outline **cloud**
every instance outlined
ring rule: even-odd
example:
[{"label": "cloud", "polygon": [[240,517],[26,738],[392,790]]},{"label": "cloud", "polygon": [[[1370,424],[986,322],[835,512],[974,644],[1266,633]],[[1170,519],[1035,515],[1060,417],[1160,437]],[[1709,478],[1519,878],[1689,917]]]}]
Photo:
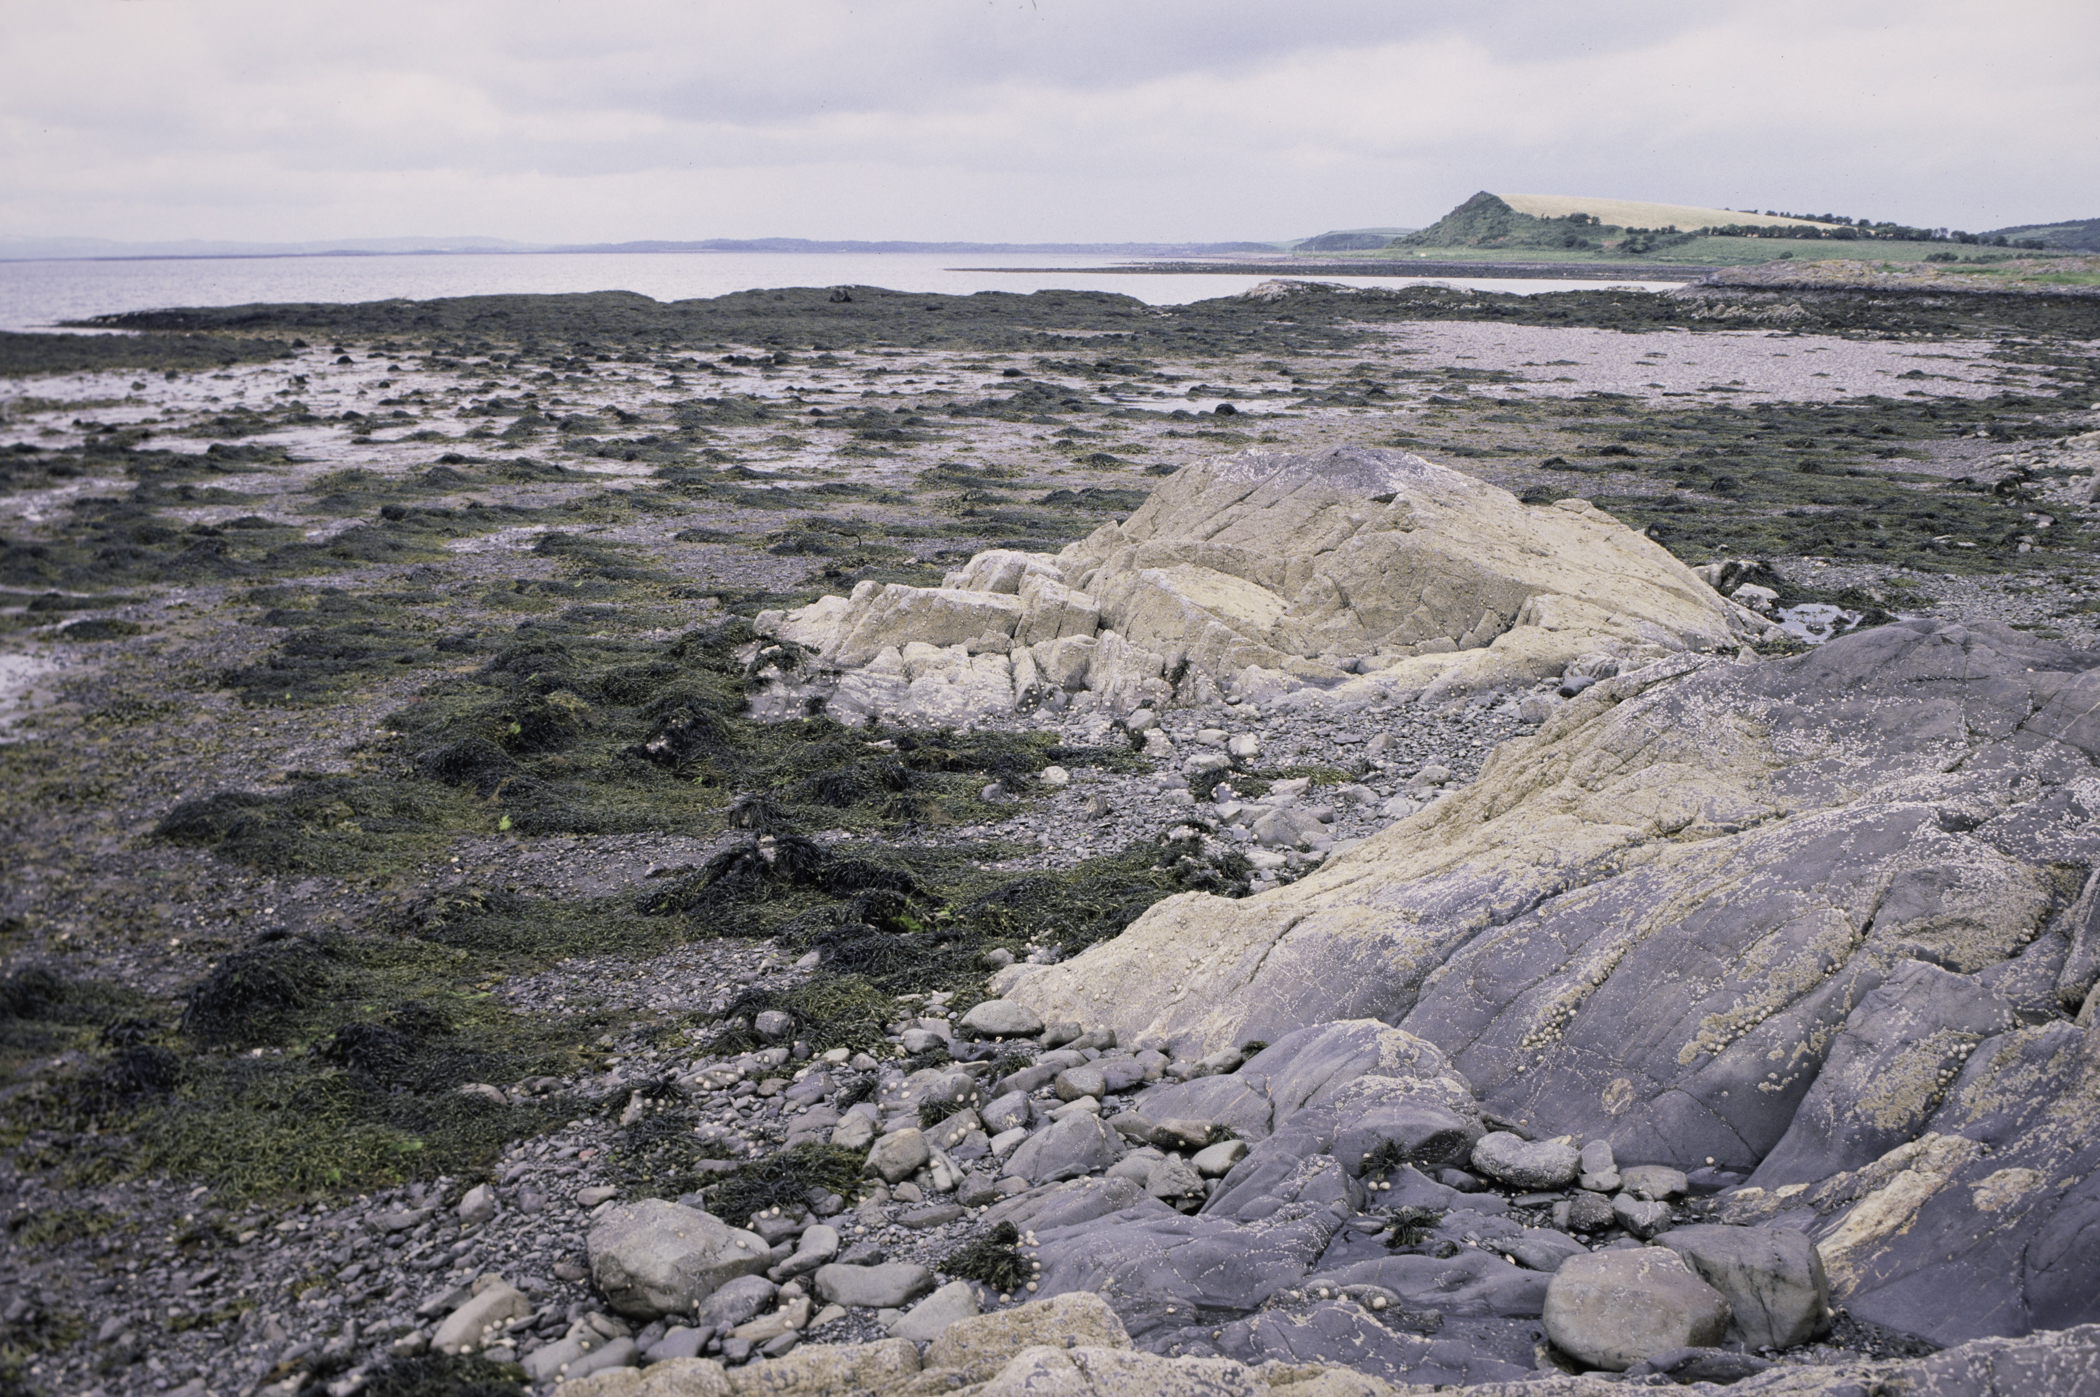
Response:
[{"label": "cloud", "polygon": [[1839,212],[1976,228],[2093,213],[2084,192],[2100,186],[2100,19],[2082,7],[2012,2],[1982,20],[1970,5],[1862,3],[1349,3],[1288,7],[1248,0],[927,0],[884,6],[826,0],[789,4],[380,3],[327,7],[240,3],[56,4],[14,0],[0,83],[0,234],[278,238],[470,232],[534,239],[797,235],[1018,240],[1286,236],[1332,227],[1425,223],[1479,187]]}]

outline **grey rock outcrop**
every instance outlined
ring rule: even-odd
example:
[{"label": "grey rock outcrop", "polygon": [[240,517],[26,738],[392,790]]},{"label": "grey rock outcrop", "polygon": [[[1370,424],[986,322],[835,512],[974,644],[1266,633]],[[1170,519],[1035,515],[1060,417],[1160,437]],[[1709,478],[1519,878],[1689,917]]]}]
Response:
[{"label": "grey rock outcrop", "polygon": [[[2099,1042],[2066,1016],[2060,974],[2091,910],[2079,893],[2100,853],[2100,674],[2092,658],[2001,627],[1912,621],[1840,638],[1796,659],[1750,664],[1684,655],[1591,684],[1531,737],[1504,744],[1475,783],[1276,891],[1237,901],[1194,893],[1161,901],[1120,936],[1059,965],[1029,967],[1004,992],[1046,1018],[1106,1023],[1123,1042],[1158,1044],[1190,1058],[1256,1038],[1277,1043],[1334,1017],[1381,1020],[1443,1051],[1489,1113],[1538,1136],[1607,1141],[1633,1201],[1653,1183],[1643,1168],[1764,1170],[1726,1216],[1747,1223],[1806,1210],[1836,1299],[1854,1314],[1943,1342],[2100,1319]],[[1146,1116],[1221,1119],[1252,1141],[1287,1117],[1256,1061],[1236,1073],[1150,1089],[1138,1101]]]},{"label": "grey rock outcrop", "polygon": [[820,666],[762,672],[774,685],[756,708],[785,716],[820,696],[833,714],[942,722],[1040,701],[1046,693],[1119,712],[1230,693],[1270,703],[1335,701],[1347,707],[1402,695],[1453,696],[1488,687],[1527,687],[1589,654],[1639,661],[1686,650],[1730,648],[1768,625],[1719,595],[1657,544],[1580,499],[1531,508],[1501,489],[1403,452],[1346,446],[1293,456],[1252,451],[1190,465],[1163,482],[1137,512],[1050,557],[998,549],[978,555],[934,589],[868,582],[795,611],[761,613],[758,630],[817,652]]}]

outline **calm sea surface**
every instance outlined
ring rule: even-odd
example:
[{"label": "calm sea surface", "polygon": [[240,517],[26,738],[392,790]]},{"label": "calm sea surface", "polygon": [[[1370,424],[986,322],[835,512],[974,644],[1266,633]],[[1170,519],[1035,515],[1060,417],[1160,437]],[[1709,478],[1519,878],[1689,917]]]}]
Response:
[{"label": "calm sea surface", "polygon": [[[1104,271],[1115,259],[1030,254],[556,253],[0,262],[0,330],[37,329],[101,314],[158,308],[284,302],[355,302],[397,298],[422,299],[479,294],[632,291],[663,301],[710,297],[748,289],[799,286],[870,285],[905,291],[967,294],[979,291],[1096,290],[1122,293],[1152,304],[1177,304],[1237,293],[1279,274],[1274,268],[1227,274],[1124,274]],[[1675,283],[1324,276],[1310,279],[1351,285],[1396,287],[1425,283],[1515,293],[1628,286],[1664,290]],[[998,269],[1057,265],[1051,272]]]}]

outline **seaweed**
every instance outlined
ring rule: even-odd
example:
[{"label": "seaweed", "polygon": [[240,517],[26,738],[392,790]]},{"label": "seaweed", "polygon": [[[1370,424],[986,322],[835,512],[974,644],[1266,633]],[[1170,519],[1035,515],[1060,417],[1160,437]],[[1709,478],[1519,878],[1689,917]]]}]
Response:
[{"label": "seaweed", "polygon": [[769,1207],[806,1207],[819,1191],[846,1197],[853,1191],[862,1176],[865,1154],[824,1144],[805,1143],[747,1162],[706,1192],[709,1212],[738,1222]]},{"label": "seaweed", "polygon": [[527,1390],[523,1370],[514,1364],[500,1364],[478,1355],[434,1354],[390,1357],[367,1372],[360,1391],[368,1397],[518,1397]]},{"label": "seaweed", "polygon": [[982,1282],[1003,1295],[1010,1295],[1021,1290],[1034,1277],[1030,1261],[1019,1249],[1020,1232],[1012,1222],[1002,1221],[946,1256],[938,1268],[952,1278]]},{"label": "seaweed", "polygon": [[333,979],[329,956],[320,946],[300,937],[272,937],[222,959],[188,995],[180,1024],[183,1034],[206,1047],[246,1047],[280,1043],[302,1012],[316,1006]]}]

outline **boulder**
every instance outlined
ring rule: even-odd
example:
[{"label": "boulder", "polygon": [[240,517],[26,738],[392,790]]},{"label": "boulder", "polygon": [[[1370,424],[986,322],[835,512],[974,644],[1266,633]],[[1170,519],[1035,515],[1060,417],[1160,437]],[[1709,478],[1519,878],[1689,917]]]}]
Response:
[{"label": "boulder", "polygon": [[1502,489],[1403,452],[1345,446],[1291,456],[1252,451],[1183,467],[1131,516],[1050,557],[991,549],[931,588],[869,582],[796,611],[760,613],[760,632],[813,649],[822,663],[768,676],[774,687],[753,709],[788,716],[816,696],[849,720],[872,711],[935,722],[1011,706],[1046,688],[1079,689],[1112,712],[1225,693],[1350,704],[1428,691],[1448,696],[1556,676],[1579,657],[1601,653],[1634,659],[1733,646],[1769,624],[1722,597],[1657,544],[1579,499],[1530,508]]},{"label": "boulder", "polygon": [[1619,1371],[1664,1350],[1718,1346],[1727,1331],[1731,1313],[1724,1297],[1692,1271],[1676,1253],[1660,1247],[1600,1252],[1569,1259],[1555,1272],[1545,1294],[1543,1317],[1548,1338],[1563,1352],[1589,1366]]},{"label": "boulder", "polygon": [[432,1335],[430,1344],[433,1351],[441,1353],[467,1353],[480,1351],[510,1320],[533,1314],[532,1302],[522,1293],[507,1283],[499,1281],[482,1287],[442,1321]]},{"label": "boulder", "polygon": [[1044,1026],[1039,1016],[1024,1006],[1003,999],[988,999],[972,1007],[960,1020],[961,1027],[970,1033],[986,1037],[1034,1036],[1041,1033]]},{"label": "boulder", "polygon": [[1732,1333],[1751,1349],[1786,1348],[1811,1341],[1829,1330],[1830,1315],[1828,1282],[1817,1249],[1804,1233],[1782,1229],[1702,1224],[1679,1228],[1664,1234],[1658,1243],[1679,1255],[1690,1269],[1727,1300],[1733,1318]]},{"label": "boulder", "polygon": [[885,1183],[894,1184],[908,1178],[930,1161],[932,1148],[923,1131],[915,1127],[906,1127],[886,1134],[876,1141],[864,1166],[864,1174],[881,1178]]},{"label": "boulder", "polygon": [[1484,1135],[1472,1145],[1471,1167],[1520,1191],[1561,1189],[1574,1182],[1580,1170],[1580,1153],[1572,1146],[1557,1140],[1529,1142],[1510,1132],[1498,1131]]},{"label": "boulder", "polygon": [[922,1266],[912,1263],[894,1262],[866,1266],[835,1263],[819,1267],[813,1278],[817,1294],[826,1303],[869,1308],[897,1308],[931,1292],[934,1286],[932,1273]]},{"label": "boulder", "polygon": [[615,1312],[640,1318],[690,1313],[730,1279],[764,1271],[770,1263],[770,1247],[754,1233],[731,1227],[709,1214],[675,1203],[654,1199],[615,1206],[599,1217],[585,1238],[592,1280]]}]

